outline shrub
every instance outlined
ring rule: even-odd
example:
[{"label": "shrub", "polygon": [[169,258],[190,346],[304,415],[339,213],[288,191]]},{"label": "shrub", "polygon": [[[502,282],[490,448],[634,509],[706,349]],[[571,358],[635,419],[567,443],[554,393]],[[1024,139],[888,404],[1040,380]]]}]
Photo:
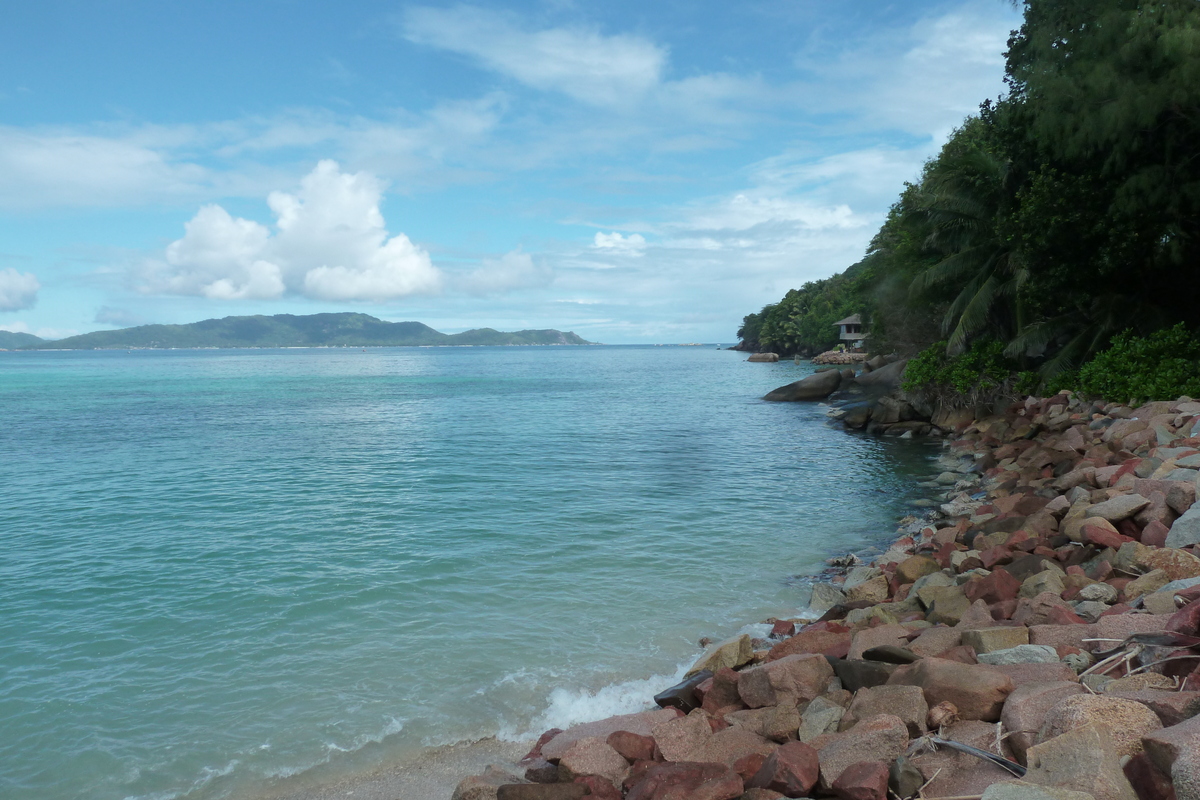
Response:
[{"label": "shrub", "polygon": [[947,406],[971,406],[983,403],[994,404],[997,400],[1012,398],[1036,388],[1036,377],[1029,373],[1016,373],[1017,364],[1003,355],[1004,343],[991,340],[979,340],[961,355],[951,357],[946,354],[946,342],[939,342],[923,351],[909,361],[904,374],[903,389],[927,401]]},{"label": "shrub", "polygon": [[1200,397],[1200,341],[1181,323],[1145,337],[1136,337],[1128,330],[1114,337],[1110,346],[1080,368],[1077,387],[1083,393],[1102,397],[1111,401],[1139,403],[1150,400],[1172,400],[1184,395]]}]

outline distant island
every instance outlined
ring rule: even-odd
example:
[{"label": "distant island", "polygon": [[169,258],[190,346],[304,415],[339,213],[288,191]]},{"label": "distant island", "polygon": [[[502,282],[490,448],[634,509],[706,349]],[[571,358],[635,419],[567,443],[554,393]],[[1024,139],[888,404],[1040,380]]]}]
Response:
[{"label": "distant island", "polygon": [[441,333],[420,322],[387,322],[365,314],[347,312],[306,315],[234,316],[181,325],[146,325],[110,331],[101,331],[55,340],[45,340],[29,334],[0,331],[0,349],[123,349],[319,347],[417,346],[593,345],[576,334],[551,329],[502,332],[489,328],[475,329],[456,334]]}]

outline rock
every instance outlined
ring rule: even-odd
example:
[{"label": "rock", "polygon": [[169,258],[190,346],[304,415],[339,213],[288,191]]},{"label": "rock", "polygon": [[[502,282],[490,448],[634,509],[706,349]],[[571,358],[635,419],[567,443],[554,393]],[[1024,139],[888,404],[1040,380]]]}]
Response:
[{"label": "rock", "polygon": [[[936,751],[923,753],[910,757],[911,762],[918,768],[929,783],[922,796],[931,798],[977,796],[988,786],[998,781],[1013,778],[1012,774],[1000,767],[989,762],[948,747],[939,747]],[[949,727],[944,733],[944,737],[1012,760],[1012,754],[1006,744],[1000,743],[1001,750],[997,750],[997,726],[976,720],[960,722]]]},{"label": "rock", "polygon": [[780,800],[784,797],[781,793],[765,789],[748,789],[740,796],[739,800]]},{"label": "rock", "polygon": [[1097,800],[1136,800],[1136,796],[1121,768],[1118,754],[1107,727],[1093,723],[1067,732],[1029,748],[1027,755],[1029,769],[1025,777],[1026,781],[1045,786],[1055,786],[1091,794]]},{"label": "rock", "polygon": [[1200,559],[1188,552],[1176,549],[1164,548],[1147,548],[1144,552],[1139,554],[1137,566],[1149,571],[1160,570],[1166,574],[1170,581],[1183,580],[1200,576]]},{"label": "rock", "polygon": [[600,721],[581,724],[559,733],[545,743],[541,749],[541,757],[551,761],[557,761],[570,745],[583,738],[594,737],[605,739],[615,731],[628,731],[642,735],[652,735],[653,728],[663,722],[679,718],[679,713],[673,709],[658,709],[632,714],[615,716]]},{"label": "rock", "polygon": [[504,785],[518,782],[515,776],[494,766],[488,766],[483,775],[470,776],[462,780],[457,786],[452,795],[452,800],[497,800],[499,787]]},{"label": "rock", "polygon": [[802,742],[790,742],[781,746],[768,756],[762,767],[747,784],[748,788],[758,788],[769,789],[779,792],[788,797],[802,797],[808,794],[819,778],[819,761],[817,751]]},{"label": "rock", "polygon": [[753,657],[753,650],[751,644],[751,636],[744,634],[716,644],[703,654],[688,671],[685,677],[706,670],[716,673],[721,668],[737,668],[750,662]]},{"label": "rock", "polygon": [[731,768],[718,764],[685,762],[661,764],[650,768],[643,778],[631,787],[625,800],[709,800],[734,800],[742,794],[744,788],[742,779]]},{"label": "rock", "polygon": [[922,735],[926,730],[926,720],[929,709],[922,690],[916,686],[887,685],[861,689],[856,693],[838,728],[843,731],[851,728],[860,720],[887,714],[895,715],[905,722],[910,738]]},{"label": "rock", "polygon": [[848,651],[853,635],[850,631],[840,632],[825,630],[803,630],[794,636],[782,641],[771,648],[767,657],[769,661],[774,661],[787,656],[801,654],[820,654],[844,647]]},{"label": "rock", "polygon": [[1101,582],[1097,582],[1084,587],[1080,591],[1078,597],[1084,601],[1095,601],[1111,605],[1117,601],[1118,597],[1117,589],[1109,584]]},{"label": "rock", "polygon": [[1006,675],[990,667],[979,665],[969,665],[937,658],[927,658],[915,664],[899,667],[888,681],[888,685],[915,685],[922,689],[928,704],[935,705],[947,700],[956,706],[963,720],[998,721],[1005,698],[1015,688],[1012,680]]},{"label": "rock", "polygon": [[1193,506],[1172,524],[1164,545],[1169,548],[1184,548],[1200,543],[1200,506]]},{"label": "rock", "polygon": [[[753,731],[743,728],[731,727],[715,732],[703,746],[694,760],[710,763],[722,763],[731,767],[749,756],[756,755],[764,757],[774,751],[776,744]],[[772,717],[769,712],[766,717]],[[793,736],[796,729],[792,729]]]},{"label": "rock", "polygon": [[1129,602],[1145,594],[1156,592],[1172,580],[1164,570],[1153,570],[1129,582],[1125,587],[1123,591],[1125,601]]},{"label": "rock", "polygon": [[1156,714],[1144,705],[1117,697],[1080,694],[1064,698],[1048,712],[1038,737],[1039,742],[1048,740],[1067,732],[1093,724],[1107,728],[1111,734],[1113,747],[1119,756],[1132,755],[1142,751],[1141,736],[1162,727]]},{"label": "rock", "polygon": [[[1195,780],[1200,774],[1195,772],[1190,765],[1184,764],[1184,771],[1190,771],[1191,775],[1181,775],[1178,769],[1180,758],[1189,754],[1194,755],[1200,751],[1200,716],[1196,716],[1175,725],[1150,732],[1143,739],[1145,753],[1164,774],[1172,776],[1178,793],[1180,786],[1180,778],[1184,777],[1190,784],[1193,791],[1200,786]],[[1186,796],[1197,797],[1196,793]],[[1186,795],[1180,793],[1181,799]]]},{"label": "rock", "polygon": [[889,764],[876,761],[874,762],[859,762],[851,765],[844,770],[832,787],[834,794],[843,800],[887,800],[889,773]]},{"label": "rock", "polygon": [[967,599],[961,587],[930,587],[921,591],[929,593],[931,601],[927,604],[928,610],[925,618],[930,622],[936,624],[957,625],[971,606],[971,601]]},{"label": "rock", "polygon": [[738,682],[739,695],[749,708],[759,708],[789,702],[795,705],[802,701],[811,700],[823,693],[834,673],[827,658],[817,655],[792,655],[741,671]]},{"label": "rock", "polygon": [[1028,683],[1065,681],[1076,682],[1080,681],[1073,668],[1063,661],[1058,661],[1053,663],[1022,663],[988,667],[1007,676],[1016,687]]},{"label": "rock", "polygon": [[840,722],[847,709],[823,697],[818,697],[809,704],[801,715],[801,720],[798,731],[798,740],[804,742],[809,742],[819,736],[837,732]]},{"label": "rock", "polygon": [[560,770],[565,770],[571,781],[580,776],[593,775],[599,776],[619,786],[629,772],[629,764],[620,754],[603,739],[596,737],[589,737],[574,742],[559,759]]},{"label": "rock", "polygon": [[1084,623],[1083,619],[1074,614],[1070,606],[1057,594],[1050,592],[1045,592],[1033,598],[1021,598],[1015,611],[1012,616],[1013,621],[1023,625],[1032,626],[1049,624]]},{"label": "rock", "polygon": [[1029,629],[1023,626],[1001,627],[984,628],[962,632],[962,643],[972,647],[979,654],[985,654],[1029,644]]},{"label": "rock", "polygon": [[835,606],[845,602],[845,593],[831,584],[823,583],[815,583],[812,587],[812,591],[809,602],[809,610],[814,614],[822,614]]},{"label": "rock", "polygon": [[842,381],[842,375],[836,370],[828,370],[810,375],[800,380],[776,389],[765,395],[763,399],[767,401],[807,401],[824,399],[838,389]]},{"label": "rock", "polygon": [[988,605],[982,600],[976,600],[971,605],[969,609],[964,613],[955,627],[961,630],[970,630],[994,627],[996,622],[992,616]]},{"label": "rock", "polygon": [[1067,681],[1026,683],[1018,686],[1007,698],[1001,716],[1001,723],[1009,736],[1008,741],[1018,762],[1024,764],[1026,751],[1037,742],[1037,737],[1050,710],[1060,701],[1087,691],[1079,684]]},{"label": "rock", "polygon": [[833,667],[836,675],[844,688],[852,692],[867,687],[886,684],[897,667],[893,664],[855,660],[838,659],[834,662]]},{"label": "rock", "polygon": [[717,715],[744,708],[744,705],[737,690],[737,685],[740,675],[735,670],[728,668],[723,668],[712,676],[711,683],[704,695],[701,707],[710,714]]},{"label": "rock", "polygon": [[1128,519],[1149,505],[1150,501],[1138,494],[1119,494],[1115,497],[1090,507],[1085,514],[1085,517],[1099,517],[1113,523],[1120,522],[1124,519]]},{"label": "rock", "polygon": [[881,603],[887,600],[889,595],[889,587],[887,578],[881,574],[871,579],[845,588],[845,594],[848,602],[858,602]]},{"label": "rock", "polygon": [[1141,753],[1133,757],[1125,763],[1123,769],[1124,773],[1137,794],[1140,800],[1176,800],[1176,794],[1170,777],[1163,774],[1145,754]]},{"label": "rock", "polygon": [[860,721],[856,726],[848,731],[832,735],[819,750],[820,782],[823,789],[830,789],[845,770],[853,764],[863,761],[880,761],[889,763],[904,753],[908,743],[907,727],[901,719],[892,715],[881,715]]},{"label": "rock", "polygon": [[899,584],[914,583],[923,577],[941,571],[941,566],[935,559],[922,555],[914,555],[897,565],[896,576]]},{"label": "rock", "polygon": [[710,717],[706,712],[698,711],[681,718],[674,719],[657,725],[651,733],[665,761],[693,761],[714,734],[709,722]]},{"label": "rock", "polygon": [[1002,650],[977,655],[979,663],[995,666],[1034,663],[1059,663],[1059,657],[1055,648],[1045,645],[1038,645],[1026,644]]},{"label": "rock", "polygon": [[553,784],[509,784],[498,787],[496,796],[498,800],[577,800],[591,794],[588,787],[580,783],[555,783]]},{"label": "rock", "polygon": [[1023,598],[1034,598],[1044,593],[1048,593],[1060,596],[1065,588],[1064,577],[1063,573],[1053,570],[1047,570],[1029,577],[1022,583],[1019,596]]},{"label": "rock", "polygon": [[1200,691],[1163,691],[1148,689],[1141,689],[1136,691],[1116,690],[1111,695],[1139,703],[1151,709],[1158,716],[1164,727],[1177,725],[1200,714]]},{"label": "rock", "polygon": [[981,800],[1096,800],[1091,794],[1053,786],[1042,786],[1022,780],[1010,780],[993,784],[987,788],[981,796]]},{"label": "rock", "polygon": [[964,595],[973,603],[982,599],[989,605],[995,603],[1017,598],[1022,584],[1011,573],[1004,569],[995,569],[985,577],[973,579],[963,586]]},{"label": "rock", "polygon": [[626,731],[618,731],[609,735],[606,740],[607,744],[611,747],[629,762],[653,760],[654,756],[655,740],[650,736],[645,736]]},{"label": "rock", "polygon": [[801,723],[801,714],[799,709],[796,705],[789,703],[768,707],[766,714],[762,717],[758,733],[767,739],[780,743],[796,738],[798,729]]},{"label": "rock", "polygon": [[888,624],[859,631],[854,635],[847,657],[852,660],[861,659],[866,651],[886,646],[901,646],[907,643],[908,629],[898,624]]},{"label": "rock", "polygon": [[746,361],[756,363],[774,363],[779,361],[779,358],[778,354],[772,353],[752,353]]},{"label": "rock", "polygon": [[964,632],[954,628],[946,627],[934,627],[923,630],[909,645],[909,649],[916,655],[922,657],[935,656],[961,644]]}]

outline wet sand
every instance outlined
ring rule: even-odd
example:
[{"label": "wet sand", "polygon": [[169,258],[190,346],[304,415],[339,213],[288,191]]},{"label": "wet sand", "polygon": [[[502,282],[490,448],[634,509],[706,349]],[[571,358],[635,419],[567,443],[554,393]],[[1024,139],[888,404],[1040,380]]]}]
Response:
[{"label": "wet sand", "polygon": [[329,766],[319,767],[283,780],[268,790],[254,795],[254,800],[409,800],[449,800],[457,784],[465,777],[482,773],[489,764],[510,764],[521,758],[532,747],[533,742],[507,742],[494,739],[485,739],[474,743],[463,743],[435,748],[401,759],[381,764],[364,771],[350,771]]}]

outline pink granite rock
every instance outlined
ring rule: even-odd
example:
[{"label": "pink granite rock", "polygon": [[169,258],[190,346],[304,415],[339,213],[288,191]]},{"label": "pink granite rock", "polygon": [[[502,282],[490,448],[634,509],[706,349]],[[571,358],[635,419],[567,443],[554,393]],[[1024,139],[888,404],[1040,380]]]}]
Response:
[{"label": "pink granite rock", "polygon": [[777,748],[765,761],[760,769],[747,784],[747,788],[762,788],[777,791],[788,797],[802,797],[808,794],[819,778],[819,760],[817,751],[802,742],[790,742]]},{"label": "pink granite rock", "polygon": [[968,665],[939,658],[926,658],[912,664],[903,666],[896,670],[888,681],[888,685],[917,685],[923,690],[927,703],[932,706],[947,700],[957,707],[963,720],[979,719],[989,721],[998,721],[1006,696],[1014,689],[1014,683],[1007,675],[991,667],[980,665]]}]

